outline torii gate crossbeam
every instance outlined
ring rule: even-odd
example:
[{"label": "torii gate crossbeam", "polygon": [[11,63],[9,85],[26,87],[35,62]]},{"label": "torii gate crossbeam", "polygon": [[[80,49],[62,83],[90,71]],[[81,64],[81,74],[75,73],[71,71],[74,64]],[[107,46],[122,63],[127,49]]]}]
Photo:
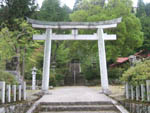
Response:
[{"label": "torii gate crossbeam", "polygon": [[[32,24],[32,27],[46,29],[46,34],[40,35],[34,35],[33,38],[35,40],[45,40],[44,60],[43,68],[42,87],[42,91],[48,91],[49,87],[49,76],[50,66],[51,48],[51,41],[54,40],[98,40],[99,59],[100,64],[101,80],[102,92],[106,94],[110,93],[109,92],[109,87],[107,69],[106,57],[105,46],[105,40],[116,40],[116,35],[109,35],[103,32],[103,29],[113,28],[117,27],[117,24],[120,23],[122,18],[118,18],[113,20],[96,22],[49,22],[41,21],[30,19],[28,17],[28,22]],[[92,35],[79,35],[78,33],[78,29],[97,29],[97,33]],[[72,29],[72,34],[66,35],[59,34],[55,34],[51,31],[54,29]]]}]

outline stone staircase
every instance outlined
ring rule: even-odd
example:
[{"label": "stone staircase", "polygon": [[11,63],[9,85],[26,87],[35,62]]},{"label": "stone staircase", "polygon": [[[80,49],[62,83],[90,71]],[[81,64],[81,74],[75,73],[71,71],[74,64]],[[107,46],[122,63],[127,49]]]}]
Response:
[{"label": "stone staircase", "polygon": [[113,102],[108,102],[108,101],[106,102],[59,102],[51,103],[41,102],[40,105],[39,105],[34,113],[122,113],[115,107],[116,106],[111,103]]}]

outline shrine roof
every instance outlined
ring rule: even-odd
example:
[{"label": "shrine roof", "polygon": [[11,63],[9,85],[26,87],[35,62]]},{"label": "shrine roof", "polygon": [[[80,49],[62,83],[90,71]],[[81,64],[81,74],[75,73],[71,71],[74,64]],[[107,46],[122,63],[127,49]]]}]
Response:
[{"label": "shrine roof", "polygon": [[117,63],[123,63],[129,60],[129,58],[127,57],[121,57],[117,59]]}]

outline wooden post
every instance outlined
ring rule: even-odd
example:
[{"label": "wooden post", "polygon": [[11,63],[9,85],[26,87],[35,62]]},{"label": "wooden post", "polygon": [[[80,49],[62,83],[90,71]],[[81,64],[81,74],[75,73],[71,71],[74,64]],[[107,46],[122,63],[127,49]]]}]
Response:
[{"label": "wooden post", "polygon": [[21,101],[21,94],[22,88],[20,84],[18,87],[18,100]]},{"label": "wooden post", "polygon": [[136,100],[139,101],[140,94],[140,90],[139,86],[136,86]]},{"label": "wooden post", "polygon": [[129,83],[126,83],[125,90],[126,95],[126,99],[127,99],[131,98],[129,96]]},{"label": "wooden post", "polygon": [[47,29],[46,32],[46,40],[45,44],[44,57],[43,71],[42,86],[42,91],[46,92],[45,91],[47,92],[49,88],[49,78],[50,74],[49,76],[50,72],[49,74],[50,70],[50,66],[51,52],[51,43],[52,29]]},{"label": "wooden post", "polygon": [[0,82],[1,94],[1,99],[3,105],[5,102],[5,82],[3,81],[4,82]]},{"label": "wooden post", "polygon": [[143,84],[141,84],[141,96],[143,102],[145,99],[145,85]]},{"label": "wooden post", "polygon": [[146,84],[147,96],[147,101],[150,101],[150,80],[146,80]]},{"label": "wooden post", "polygon": [[6,86],[7,90],[7,102],[11,102],[11,86],[9,85]]},{"label": "wooden post", "polygon": [[26,100],[26,82],[24,82],[23,85],[23,100]]},{"label": "wooden post", "polygon": [[16,85],[13,85],[13,101],[16,102]]},{"label": "wooden post", "polygon": [[134,88],[132,84],[131,87],[131,99],[134,100]]},{"label": "wooden post", "polygon": [[107,69],[106,57],[105,48],[105,44],[103,34],[103,29],[98,29],[98,42],[99,56],[100,68],[101,76],[101,80],[102,92],[106,94],[109,94],[110,93],[109,88],[108,80]]}]

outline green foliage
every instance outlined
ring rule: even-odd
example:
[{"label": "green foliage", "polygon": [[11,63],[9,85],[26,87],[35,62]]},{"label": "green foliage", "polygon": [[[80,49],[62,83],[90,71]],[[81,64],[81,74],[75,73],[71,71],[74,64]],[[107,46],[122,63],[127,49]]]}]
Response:
[{"label": "green foliage", "polygon": [[149,30],[150,24],[150,3],[148,4],[143,4],[145,3],[141,0],[139,0],[137,13],[137,17],[140,18],[142,26],[142,30],[144,33],[144,42],[142,47],[140,48],[147,50],[145,51],[149,51],[150,49],[150,43],[149,45],[150,41],[150,34],[149,36],[150,32],[150,28]]},{"label": "green foliage", "polygon": [[116,68],[112,68],[108,69],[109,80],[110,79],[120,79],[121,78],[123,73],[125,70],[125,68],[121,68],[117,67]]},{"label": "green foliage", "polygon": [[[5,62],[11,60],[12,57],[17,56],[18,60],[17,65],[19,68],[17,68],[17,71],[21,71],[22,73],[23,68],[22,65],[24,60],[24,62],[29,62],[30,56],[31,58],[32,53],[34,50],[39,44],[37,43],[33,43],[32,39],[32,35],[36,33],[36,32],[27,22],[22,19],[16,19],[15,21],[17,26],[20,26],[17,29],[17,30],[12,31],[8,28],[6,27],[1,29],[0,34],[0,63],[1,61],[0,66],[1,69],[5,69]],[[30,71],[29,67],[32,66],[31,61],[29,65],[27,63],[26,69],[24,69]],[[23,58],[23,57],[25,57],[25,61]]]},{"label": "green foliage", "polygon": [[99,66],[95,67],[89,66],[85,66],[87,67],[83,68],[83,72],[85,73],[83,73],[86,79],[89,80],[99,79],[100,77]]},{"label": "green foliage", "polygon": [[[67,71],[68,72],[66,69],[67,64],[70,60],[69,55],[69,49],[66,44],[65,41],[53,41],[52,44],[51,62],[51,68],[53,64],[53,62],[56,62],[55,67],[56,65],[56,69],[55,73],[51,72],[51,76],[50,83],[54,85],[57,85],[57,75],[59,79],[65,75]],[[33,17],[34,17],[37,19],[47,21],[69,21],[69,15],[71,12],[70,8],[65,5],[62,8],[60,5],[60,1],[58,0],[44,0],[44,1],[41,8],[39,12],[36,12]],[[43,62],[44,42],[43,44],[44,41],[37,41],[39,42],[35,43],[37,48],[32,53],[32,55],[29,59],[30,62],[27,62],[28,68],[29,70],[34,65],[42,72]],[[55,30],[52,32],[57,33],[64,33],[64,31],[59,30]],[[69,31],[65,32],[68,33],[68,32]],[[43,32],[42,30],[41,32]],[[42,73],[41,74],[42,77]],[[28,75],[30,75],[29,73]]]},{"label": "green foliage", "polygon": [[0,24],[2,23],[6,23],[7,27],[9,27],[9,29],[14,30],[15,25],[15,21],[14,20],[18,18],[22,18],[29,17],[32,15],[36,8],[35,1],[36,0],[2,0],[0,3],[0,8],[1,6],[0,13]]},{"label": "green foliage", "polygon": [[13,43],[15,43],[15,40],[12,40],[12,38],[9,38],[13,36],[13,32],[11,32],[7,29],[9,28],[3,28],[0,33],[0,52],[1,60],[0,58],[1,61],[9,59],[14,55],[13,47]]},{"label": "green foliage", "polygon": [[145,5],[143,1],[144,0],[138,0],[138,3],[137,14],[136,13],[137,17],[142,17],[146,15],[145,10]]},{"label": "green foliage", "polygon": [[143,29],[142,30],[144,33],[144,42],[142,48],[148,51],[150,50],[150,28],[149,30],[150,26],[150,16],[146,16],[146,17],[141,18],[142,27]]},{"label": "green foliage", "polygon": [[[48,21],[70,21],[70,19],[73,21],[83,21],[88,22],[97,21],[108,20],[120,17],[123,17],[123,21],[120,23],[116,29],[106,30],[104,31],[111,34],[117,34],[118,40],[113,42],[114,41],[106,41],[107,61],[113,61],[119,56],[126,56],[129,54],[133,53],[135,49],[141,46],[143,42],[143,34],[141,31],[141,27],[139,19],[135,17],[135,15],[131,14],[132,4],[131,0],[109,0],[108,5],[104,4],[104,0],[77,0],[74,8],[74,12],[69,16],[71,10],[66,6],[60,7],[60,0],[44,0],[41,10],[35,12],[36,7],[33,0],[5,0],[6,4],[0,7],[0,22],[1,26],[0,31],[0,69],[4,69],[6,60],[10,60],[14,56],[18,56],[19,60],[19,66],[23,65],[23,61],[25,61],[25,67],[26,79],[31,79],[31,70],[34,65],[38,68],[37,76],[38,80],[42,78],[43,60],[44,45],[44,41],[32,41],[32,35],[38,33],[40,34],[44,32],[42,30],[38,31],[33,30],[31,26],[23,19],[15,19],[18,18],[25,18],[25,16],[31,17],[31,15],[36,19]],[[93,79],[99,78],[99,67],[98,48],[97,41],[52,41],[52,50],[51,61],[56,63],[56,67],[55,72],[51,71],[50,83],[56,86],[58,82],[63,79],[68,72],[68,63],[73,59],[80,59],[82,67],[82,71],[85,76],[88,80]],[[149,22],[149,18],[143,18],[143,22],[142,26],[145,33],[145,46],[149,48],[148,43],[149,31],[148,26],[146,26]],[[110,77],[120,77],[121,69],[111,70]],[[92,34],[96,32],[95,30],[79,30],[80,34]],[[62,33],[66,34],[71,32],[69,31],[59,30],[55,30],[52,32]],[[95,67],[93,69],[92,58],[96,61]],[[149,15],[149,7],[147,6],[145,14]],[[115,75],[111,74],[116,72],[120,74]],[[12,4],[9,3],[12,2]]]},{"label": "green foliage", "polygon": [[99,58],[97,52],[94,52],[96,53],[85,55],[87,56],[80,57],[83,59],[81,59],[82,61],[81,68],[82,66],[81,70],[82,68],[82,73],[85,77],[87,80],[92,80],[101,78],[100,77],[100,71],[99,62]]},{"label": "green foliage", "polygon": [[[110,30],[106,30],[105,32],[117,34],[117,40],[113,42],[114,41],[110,41],[106,42],[107,58],[108,62],[110,60],[114,60],[119,56],[127,56],[130,54],[134,53],[135,49],[141,47],[141,46],[143,42],[143,34],[141,31],[141,25],[139,19],[135,17],[136,16],[131,13],[132,5],[132,1],[130,0],[121,0],[123,1],[117,0],[110,0],[108,4],[103,6],[103,5],[100,4],[104,1],[102,0],[92,0],[86,1],[88,0],[83,0],[78,7],[79,7],[79,9],[71,14],[70,17],[72,21],[89,21],[87,22],[95,21],[99,21],[108,20],[120,17],[123,17],[123,19],[116,29]],[[91,51],[97,51],[97,43],[96,41],[91,44],[90,44],[85,48],[91,48]],[[77,42],[79,43],[75,45],[83,45],[83,42]]]},{"label": "green foliage", "polygon": [[150,3],[149,3],[145,5],[145,11],[147,16],[150,16]]},{"label": "green foliage", "polygon": [[82,0],[76,0],[73,8],[74,12],[76,10],[78,10],[78,6]]},{"label": "green foliage", "polygon": [[69,53],[69,48],[67,48],[65,47],[65,43],[61,43],[58,48],[57,52],[56,53],[56,62],[58,62],[58,65],[66,65],[69,61],[70,60],[68,55]]},{"label": "green foliage", "polygon": [[59,18],[60,20],[61,13],[60,15],[61,9],[59,4],[59,0],[44,0],[42,6],[40,10],[39,17],[38,19],[49,21],[58,21]]},{"label": "green foliage", "polygon": [[68,21],[69,16],[67,15],[72,12],[71,11],[66,5],[62,7],[60,5],[60,1],[58,0],[44,0],[41,8],[39,12],[38,11],[36,15],[35,16],[35,17],[40,20],[51,21]]},{"label": "green foliage", "polygon": [[123,73],[123,75],[122,80],[126,82],[128,82],[134,85],[141,84],[141,83],[145,83],[145,81],[150,79],[150,67],[149,69],[150,64],[150,60],[146,60],[146,61],[139,63],[134,67],[129,68],[128,70]]},{"label": "green foliage", "polygon": [[7,72],[0,70],[0,81],[5,81],[7,85],[8,84],[9,84],[13,85],[14,83],[14,85],[18,83],[17,82],[14,76],[14,75],[11,74]]}]

